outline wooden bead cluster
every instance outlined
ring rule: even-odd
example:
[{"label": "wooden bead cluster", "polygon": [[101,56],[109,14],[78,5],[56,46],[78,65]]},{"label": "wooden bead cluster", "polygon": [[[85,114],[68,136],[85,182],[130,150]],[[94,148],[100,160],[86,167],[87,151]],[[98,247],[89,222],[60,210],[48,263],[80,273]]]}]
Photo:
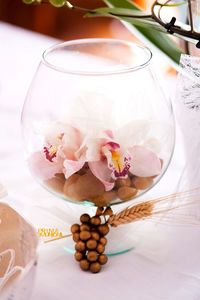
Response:
[{"label": "wooden bead cluster", "polygon": [[[85,271],[89,270],[93,273],[97,273],[101,270],[101,266],[107,263],[108,258],[104,253],[107,242],[106,236],[109,232],[109,228],[107,223],[102,224],[101,220],[101,216],[103,213],[104,208],[98,208],[95,216],[91,217],[87,214],[81,215],[80,219],[81,225],[77,224],[73,224],[71,227],[71,231],[73,235],[73,239],[76,243],[75,248],[76,251],[74,256],[76,260],[80,263],[80,268]],[[111,209],[107,208],[104,214],[111,214]]]}]

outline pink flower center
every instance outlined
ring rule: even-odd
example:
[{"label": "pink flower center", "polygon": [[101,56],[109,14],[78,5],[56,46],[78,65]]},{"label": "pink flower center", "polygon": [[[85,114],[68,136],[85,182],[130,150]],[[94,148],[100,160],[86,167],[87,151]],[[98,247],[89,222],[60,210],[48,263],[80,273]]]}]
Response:
[{"label": "pink flower center", "polygon": [[131,164],[130,166],[131,157],[121,157],[117,151],[115,150],[111,150],[112,159],[112,163],[109,164],[109,167],[113,170],[113,174],[115,179],[121,177],[126,177],[130,168]]},{"label": "pink flower center", "polygon": [[44,150],[45,155],[47,160],[50,160],[48,161],[53,162],[53,160],[56,156],[57,154],[58,146],[54,147],[51,145],[49,148],[45,147],[43,148]]}]

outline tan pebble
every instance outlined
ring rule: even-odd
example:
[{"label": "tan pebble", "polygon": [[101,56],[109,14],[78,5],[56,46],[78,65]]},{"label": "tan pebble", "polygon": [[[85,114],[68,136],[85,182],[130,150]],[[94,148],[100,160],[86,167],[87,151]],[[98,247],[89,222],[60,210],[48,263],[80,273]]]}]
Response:
[{"label": "tan pebble", "polygon": [[81,175],[81,176],[87,173],[89,169],[88,163],[85,163],[83,167],[76,173],[80,175]]},{"label": "tan pebble", "polygon": [[76,245],[75,246],[76,251],[82,252],[85,251],[86,247],[84,242],[82,241],[78,241]]},{"label": "tan pebble", "polygon": [[90,221],[91,225],[96,226],[100,225],[101,224],[101,220],[100,217],[96,216],[92,217]]},{"label": "tan pebble", "polygon": [[135,178],[134,176],[132,180],[132,184],[136,189],[143,190],[144,190],[150,187],[153,183],[153,178],[151,177],[140,177],[135,176]]},{"label": "tan pebble", "polygon": [[50,188],[57,192],[58,193],[64,194],[63,193],[64,184],[63,180],[60,179],[56,177],[53,177],[53,178],[45,180],[44,183],[46,185]]},{"label": "tan pebble", "polygon": [[73,239],[76,243],[77,242],[80,240],[80,234],[77,232],[73,234]]},{"label": "tan pebble", "polygon": [[80,239],[84,241],[85,241],[91,238],[91,233],[88,231],[81,231],[80,234]]},{"label": "tan pebble", "polygon": [[83,200],[82,199],[76,191],[76,183],[75,185],[76,181],[80,178],[80,175],[76,174],[74,174],[71,176],[67,179],[66,179],[63,189],[64,194],[68,197],[73,200],[79,201]]},{"label": "tan pebble", "polygon": [[100,237],[99,233],[94,231],[95,232],[91,232],[91,236],[94,240],[98,241],[100,238]]},{"label": "tan pebble", "polygon": [[101,270],[101,266],[100,263],[96,262],[92,263],[91,263],[90,267],[90,271],[93,273],[97,273]]},{"label": "tan pebble", "polygon": [[105,251],[105,249],[104,245],[103,245],[100,243],[99,243],[96,248],[96,251],[101,254]]},{"label": "tan pebble", "polygon": [[84,254],[80,252],[76,251],[74,255],[74,256],[77,261],[81,261],[79,260],[83,259]]},{"label": "tan pebble", "polygon": [[107,239],[105,237],[101,237],[99,241],[101,244],[105,246],[107,243]]},{"label": "tan pebble", "polygon": [[65,183],[66,179],[64,173],[56,173],[55,176],[57,178],[61,180],[62,180],[63,183]]},{"label": "tan pebble", "polygon": [[80,227],[80,231],[90,231],[90,226],[87,224],[82,224]]},{"label": "tan pebble", "polygon": [[117,192],[115,190],[111,190],[111,191],[104,192],[103,194],[95,198],[91,199],[88,199],[92,202],[97,206],[100,207],[104,207],[106,206],[111,202],[117,198]]},{"label": "tan pebble", "polygon": [[117,193],[118,193],[119,198],[124,201],[132,199],[137,193],[137,189],[132,187],[128,187],[124,186],[124,187],[119,188]]},{"label": "tan pebble", "polygon": [[88,251],[87,256],[88,261],[92,262],[97,261],[98,257],[98,253],[95,251]]},{"label": "tan pebble", "polygon": [[89,239],[86,244],[87,248],[87,249],[92,250],[96,249],[97,245],[97,241],[93,239]]},{"label": "tan pebble", "polygon": [[71,175],[68,179],[65,180],[64,193],[66,188],[67,190],[68,186],[71,186],[69,185],[73,184],[81,177],[77,174],[75,174]]},{"label": "tan pebble", "polygon": [[102,201],[107,203],[108,204],[112,201],[116,199],[117,198],[117,194],[116,191],[112,190],[110,191],[105,192],[102,196]]},{"label": "tan pebble", "polygon": [[75,182],[74,184],[72,184],[68,187],[67,192],[67,194],[65,191],[65,195],[71,200],[80,202],[83,201],[84,201],[83,197],[81,197],[81,196],[77,191]]},{"label": "tan pebble", "polygon": [[83,223],[89,223],[90,221],[90,216],[87,214],[82,214],[80,218],[80,221]]},{"label": "tan pebble", "polygon": [[102,265],[106,264],[108,260],[108,258],[105,254],[101,254],[98,259],[99,263]]},{"label": "tan pebble", "polygon": [[107,224],[103,224],[99,226],[98,229],[99,233],[103,236],[107,235],[109,231],[109,228]]},{"label": "tan pebble", "polygon": [[85,200],[88,200],[89,198],[96,197],[103,194],[105,190],[104,186],[93,174],[87,173],[84,175],[79,177],[79,178],[76,182],[76,192],[79,196],[81,198]]},{"label": "tan pebble", "polygon": [[88,259],[82,259],[80,262],[80,268],[85,271],[89,270],[90,264],[87,260]]},{"label": "tan pebble", "polygon": [[130,186],[131,185],[131,181],[129,177],[125,178],[118,178],[115,183],[115,187],[119,188],[123,186]]},{"label": "tan pebble", "polygon": [[74,233],[81,231],[80,230],[80,225],[78,224],[73,224],[71,227],[71,232]]}]

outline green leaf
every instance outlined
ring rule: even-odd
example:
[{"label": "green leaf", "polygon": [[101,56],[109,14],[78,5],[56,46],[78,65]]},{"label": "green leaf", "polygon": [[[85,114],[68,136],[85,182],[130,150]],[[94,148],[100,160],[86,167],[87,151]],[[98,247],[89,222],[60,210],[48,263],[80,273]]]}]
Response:
[{"label": "green leaf", "polygon": [[165,7],[176,7],[181,6],[188,3],[188,1],[184,1],[182,2],[171,4],[166,4],[162,3],[164,4],[158,2],[158,5]]},{"label": "green leaf", "polygon": [[66,2],[64,1],[66,0],[49,0],[49,1],[52,5],[56,7],[60,7],[64,6]]},{"label": "green leaf", "polygon": [[36,0],[24,0],[22,1],[26,4],[31,4]]},{"label": "green leaf", "polygon": [[118,8],[102,7],[104,8],[99,8],[94,10],[94,11],[102,13],[110,13],[114,14],[118,15],[116,14],[127,16],[133,16],[131,15],[138,16],[145,16],[146,14],[142,11],[138,11],[131,9],[122,8]]},{"label": "green leaf", "polygon": [[[145,18],[127,17],[121,17],[121,16],[108,13],[103,13],[104,10],[99,10],[98,8],[98,12],[91,12],[86,14],[85,17],[110,17],[125,21],[137,26],[143,27],[148,29],[149,30],[155,30],[163,32],[167,32],[159,23],[155,22],[155,20],[151,18]],[[97,11],[96,9],[95,11]]]},{"label": "green leaf", "polygon": [[[172,39],[165,34],[165,33],[153,30],[149,28],[144,28],[140,26],[131,24],[131,21],[126,18],[120,17],[120,20],[128,22],[127,28],[137,36],[140,40],[146,44],[151,48],[152,46],[154,47],[167,57],[169,61],[174,67],[178,69],[178,67],[180,59],[182,52],[181,50]],[[105,3],[109,6],[113,8],[120,8],[130,9],[134,11],[132,12],[139,11],[137,10],[142,11],[140,8],[133,3],[127,0],[104,0]]]}]

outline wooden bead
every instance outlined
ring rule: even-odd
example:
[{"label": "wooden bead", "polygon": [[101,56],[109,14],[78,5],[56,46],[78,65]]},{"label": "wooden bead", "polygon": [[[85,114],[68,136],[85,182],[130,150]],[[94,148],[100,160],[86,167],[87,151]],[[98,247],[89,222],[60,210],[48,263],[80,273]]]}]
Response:
[{"label": "wooden bead", "polygon": [[99,226],[98,229],[99,233],[103,236],[107,235],[109,231],[109,228],[107,224],[103,224]]},{"label": "wooden bead", "polygon": [[113,214],[113,212],[111,208],[109,207],[107,207],[103,214],[105,217],[107,215],[112,216]]},{"label": "wooden bead", "polygon": [[87,224],[82,224],[80,227],[80,231],[90,231],[90,226]]},{"label": "wooden bead", "polygon": [[97,273],[101,270],[101,266],[99,262],[93,262],[95,263],[91,263],[90,266],[90,271],[93,273]]},{"label": "wooden bead", "polygon": [[92,234],[91,235],[92,239],[96,240],[97,242],[100,238],[100,236],[98,232],[94,231],[90,233]]},{"label": "wooden bead", "polygon": [[104,245],[103,245],[99,243],[96,248],[96,251],[101,254],[105,251],[105,249]]},{"label": "wooden bead", "polygon": [[80,234],[77,232],[73,234],[73,240],[77,243],[80,239]]},{"label": "wooden bead", "polygon": [[80,239],[84,241],[85,241],[91,238],[91,233],[88,231],[81,231],[80,234]]},{"label": "wooden bead", "polygon": [[96,249],[97,245],[97,241],[93,239],[89,239],[86,244],[87,248],[87,249],[92,250]]},{"label": "wooden bead", "polygon": [[84,242],[82,241],[78,241],[76,245],[75,246],[76,251],[83,252],[81,251],[85,251],[86,247]]},{"label": "wooden bead", "polygon": [[97,226],[101,224],[101,220],[100,217],[96,216],[95,216],[90,219],[90,223],[94,226]]},{"label": "wooden bead", "polygon": [[99,241],[101,244],[105,246],[107,243],[107,239],[105,237],[101,237]]},{"label": "wooden bead", "polygon": [[95,251],[88,251],[87,256],[88,261],[93,262],[97,261],[98,257],[98,253]]},{"label": "wooden bead", "polygon": [[82,216],[81,214],[80,221],[83,223],[89,223],[90,221],[90,216],[87,214],[83,214]]},{"label": "wooden bead", "polygon": [[82,259],[80,262],[80,266],[82,270],[87,271],[89,269],[90,265],[87,259]]},{"label": "wooden bead", "polygon": [[103,210],[103,207],[98,207],[96,212],[96,216],[101,216],[103,212],[104,208]]},{"label": "wooden bead", "polygon": [[78,224],[73,224],[71,227],[71,232],[74,233],[81,231],[80,230],[80,225]]},{"label": "wooden bead", "polygon": [[78,251],[76,251],[74,255],[75,259],[78,261],[82,260],[84,255],[84,254]]},{"label": "wooden bead", "polygon": [[98,259],[99,263],[102,265],[106,264],[108,260],[108,258],[105,254],[101,254]]}]

